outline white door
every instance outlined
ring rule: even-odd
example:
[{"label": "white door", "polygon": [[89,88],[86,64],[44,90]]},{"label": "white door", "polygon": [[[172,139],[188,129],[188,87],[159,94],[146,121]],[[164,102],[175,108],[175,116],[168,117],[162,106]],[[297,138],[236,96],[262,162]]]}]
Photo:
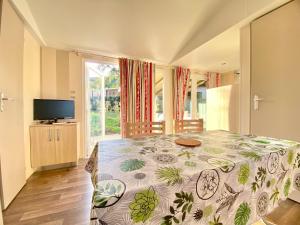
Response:
[{"label": "white door", "polygon": [[96,143],[102,140],[121,139],[120,130],[120,83],[119,66],[115,63],[104,63],[92,61],[85,61],[86,79],[86,118],[87,128],[86,132],[87,136],[87,155],[90,155]]},{"label": "white door", "polygon": [[5,209],[21,189],[25,183],[25,166],[24,153],[23,122],[22,95],[23,95],[22,84],[23,52],[23,46],[24,30],[22,21],[19,18],[9,4],[7,0],[3,0],[2,22],[0,36],[0,90],[6,97],[13,98],[13,100],[4,101],[3,112],[0,112],[0,150],[2,197],[3,205]]},{"label": "white door", "polygon": [[[251,133],[255,134],[287,139],[300,141],[300,41],[300,28],[299,23],[300,19],[299,0],[290,3],[258,19],[251,24]],[[255,95],[258,97],[255,105],[254,100]],[[255,110],[254,105],[258,106]]]}]

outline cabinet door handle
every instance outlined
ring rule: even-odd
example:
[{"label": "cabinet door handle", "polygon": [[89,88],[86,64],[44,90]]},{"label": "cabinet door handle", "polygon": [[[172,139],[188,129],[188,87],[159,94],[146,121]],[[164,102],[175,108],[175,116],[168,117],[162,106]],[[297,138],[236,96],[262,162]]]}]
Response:
[{"label": "cabinet door handle", "polygon": [[60,133],[58,128],[57,131],[57,141],[60,141]]},{"label": "cabinet door handle", "polygon": [[52,133],[50,127],[48,130],[48,141],[51,142],[52,140]]}]

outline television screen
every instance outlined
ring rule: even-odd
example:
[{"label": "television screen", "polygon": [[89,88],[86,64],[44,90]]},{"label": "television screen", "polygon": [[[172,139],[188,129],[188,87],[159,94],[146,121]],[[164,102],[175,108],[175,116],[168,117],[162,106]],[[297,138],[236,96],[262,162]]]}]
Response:
[{"label": "television screen", "polygon": [[72,119],[74,118],[75,110],[74,101],[72,100],[64,100],[44,99],[34,99],[34,120],[47,120],[68,119]]}]

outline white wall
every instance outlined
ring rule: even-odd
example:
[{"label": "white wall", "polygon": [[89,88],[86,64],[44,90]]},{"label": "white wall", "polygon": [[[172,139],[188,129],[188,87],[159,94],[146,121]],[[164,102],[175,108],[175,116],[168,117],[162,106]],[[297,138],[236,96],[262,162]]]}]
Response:
[{"label": "white wall", "polygon": [[27,1],[21,0],[10,0],[11,2],[18,11],[23,18],[26,22],[28,26],[27,28],[31,28],[27,30],[33,30],[33,32],[44,45],[45,43],[45,41],[44,41],[37,24],[32,14],[28,4]]},{"label": "white wall", "polygon": [[37,42],[30,32],[25,29],[24,32],[24,42],[23,65],[23,95],[24,117],[24,145],[25,155],[26,179],[30,177],[35,170],[31,168],[30,153],[30,138],[29,127],[33,121],[33,98],[40,98],[40,47],[39,42]]},{"label": "white wall", "polygon": [[240,38],[240,61],[241,65],[240,84],[240,130],[241,134],[249,134],[250,132],[250,100],[251,102],[250,95],[250,44],[251,46],[250,39],[250,25],[247,25],[241,29]]},{"label": "white wall", "polygon": [[41,97],[44,98],[55,99],[57,90],[56,83],[56,49],[43,47],[41,50]]},{"label": "white wall", "polygon": [[56,53],[56,97],[62,99],[69,99],[70,97],[70,91],[69,87],[70,83],[70,76],[69,69],[70,71],[69,60],[69,52],[65,51],[57,50]]},{"label": "white wall", "polygon": [[84,70],[83,59],[81,56],[77,55],[74,53],[69,53],[69,87],[70,97],[75,100],[75,120],[80,123],[80,152],[79,157],[84,157],[85,151],[84,153],[85,147],[85,119],[84,115],[85,111],[84,90],[84,77],[85,75]]}]

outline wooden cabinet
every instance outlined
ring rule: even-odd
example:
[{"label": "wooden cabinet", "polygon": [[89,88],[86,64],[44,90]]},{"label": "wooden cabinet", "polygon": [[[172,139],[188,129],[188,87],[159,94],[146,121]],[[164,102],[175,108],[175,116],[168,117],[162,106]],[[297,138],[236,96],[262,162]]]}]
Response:
[{"label": "wooden cabinet", "polygon": [[56,150],[55,148],[56,153],[56,157],[57,163],[72,162],[76,162],[77,160],[77,142],[73,140],[77,138],[77,130],[73,128],[75,127],[73,126],[56,126],[55,128],[56,138],[56,142],[55,140],[56,146]]},{"label": "wooden cabinet", "polygon": [[76,123],[64,123],[66,124],[42,125],[43,124],[32,125],[30,128],[31,152],[31,164],[33,168],[41,166],[53,165],[58,164],[64,163],[77,162],[78,157],[79,139],[79,125]]},{"label": "wooden cabinet", "polygon": [[33,168],[43,165],[48,165],[55,164],[56,160],[55,149],[55,141],[53,135],[53,131],[54,131],[52,126],[32,126],[31,128],[30,126],[31,146],[31,164]]}]

